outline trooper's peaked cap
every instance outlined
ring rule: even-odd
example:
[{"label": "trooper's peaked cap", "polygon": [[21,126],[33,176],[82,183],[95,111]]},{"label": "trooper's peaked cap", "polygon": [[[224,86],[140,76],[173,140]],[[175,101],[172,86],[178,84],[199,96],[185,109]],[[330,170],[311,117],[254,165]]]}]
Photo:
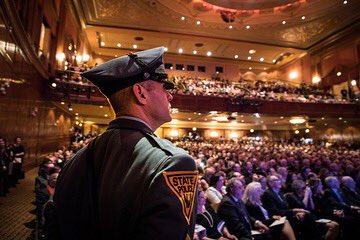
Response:
[{"label": "trooper's peaked cap", "polygon": [[112,60],[111,60],[89,70],[81,74],[81,76],[87,79],[100,89],[101,92],[107,97],[109,97],[116,92],[120,90],[138,83],[149,80],[152,80],[164,83],[164,87],[171,90],[174,86],[174,84],[168,81],[165,71],[163,59],[164,47],[160,47],[129,54]]}]

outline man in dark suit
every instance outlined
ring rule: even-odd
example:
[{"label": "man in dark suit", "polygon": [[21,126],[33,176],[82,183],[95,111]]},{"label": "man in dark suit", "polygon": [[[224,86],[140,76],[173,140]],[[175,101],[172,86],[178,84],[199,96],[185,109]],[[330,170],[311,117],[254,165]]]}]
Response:
[{"label": "man in dark suit", "polygon": [[245,240],[252,239],[251,232],[252,229],[256,228],[263,232],[268,232],[269,228],[261,222],[251,217],[248,213],[244,204],[241,199],[244,192],[244,187],[241,181],[236,178],[232,178],[228,183],[226,187],[227,194],[223,198],[219,206],[218,211],[219,217],[224,220],[227,227],[230,233],[235,236],[240,240]]},{"label": "man in dark suit", "polygon": [[300,234],[304,236],[304,238],[311,239],[318,239],[320,234],[315,225],[315,219],[313,215],[308,211],[304,209],[300,208],[296,208],[292,209],[288,207],[288,204],[284,196],[280,191],[281,187],[281,181],[278,177],[274,175],[270,175],[268,178],[268,189],[264,193],[262,199],[263,205],[271,216],[277,215],[282,216],[286,216],[298,237]]},{"label": "man in dark suit", "polygon": [[345,195],[340,188],[340,183],[337,177],[331,176],[330,176],[325,179],[325,183],[328,188],[324,191],[324,198],[327,203],[328,208],[331,208],[331,210],[342,210],[348,215],[353,215],[357,216],[359,213],[359,207],[351,204],[351,203]]},{"label": "man in dark suit", "polygon": [[356,183],[351,176],[343,176],[341,180],[342,185],[341,189],[344,194],[345,197],[351,205],[360,207],[360,192],[358,188],[356,187]]},{"label": "man in dark suit", "polygon": [[86,147],[80,150],[65,166],[59,177],[56,188],[54,200],[62,239],[153,239],[164,240],[170,239],[181,240],[193,238],[195,222],[197,187],[197,173],[194,160],[183,150],[176,147],[166,140],[160,139],[153,132],[164,123],[171,121],[170,110],[170,103],[172,96],[168,90],[173,88],[173,84],[167,81],[167,75],[164,71],[163,57],[164,47],[149,50],[127,55],[107,62],[92,69],[82,75],[96,85],[109,100],[117,118],[110,122],[107,131],[95,139]]}]

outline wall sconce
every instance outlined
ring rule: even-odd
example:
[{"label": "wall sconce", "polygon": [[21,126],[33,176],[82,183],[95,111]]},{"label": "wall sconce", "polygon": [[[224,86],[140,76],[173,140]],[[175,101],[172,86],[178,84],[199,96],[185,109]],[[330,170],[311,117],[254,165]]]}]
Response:
[{"label": "wall sconce", "polygon": [[65,60],[65,54],[62,52],[56,54],[56,58],[57,60],[62,62],[63,61]]}]

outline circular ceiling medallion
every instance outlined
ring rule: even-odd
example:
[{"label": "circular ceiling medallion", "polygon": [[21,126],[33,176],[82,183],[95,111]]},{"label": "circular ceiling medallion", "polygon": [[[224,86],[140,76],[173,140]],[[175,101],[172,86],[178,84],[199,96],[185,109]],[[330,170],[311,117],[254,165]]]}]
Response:
[{"label": "circular ceiling medallion", "polygon": [[218,7],[237,10],[257,10],[266,9],[283,6],[296,2],[300,1],[298,0],[255,0],[257,1],[251,0],[229,0],[225,1],[211,0],[204,0],[202,1]]}]

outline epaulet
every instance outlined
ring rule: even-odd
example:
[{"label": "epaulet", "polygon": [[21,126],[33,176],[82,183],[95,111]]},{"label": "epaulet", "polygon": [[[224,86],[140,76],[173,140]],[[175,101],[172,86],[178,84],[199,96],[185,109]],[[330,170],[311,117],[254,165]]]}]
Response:
[{"label": "epaulet", "polygon": [[168,155],[171,156],[179,155],[180,154],[184,154],[188,155],[188,153],[184,150],[173,145],[170,141],[163,139],[161,139],[152,134],[148,133],[145,134],[145,135],[149,141],[156,145],[159,148]]}]

